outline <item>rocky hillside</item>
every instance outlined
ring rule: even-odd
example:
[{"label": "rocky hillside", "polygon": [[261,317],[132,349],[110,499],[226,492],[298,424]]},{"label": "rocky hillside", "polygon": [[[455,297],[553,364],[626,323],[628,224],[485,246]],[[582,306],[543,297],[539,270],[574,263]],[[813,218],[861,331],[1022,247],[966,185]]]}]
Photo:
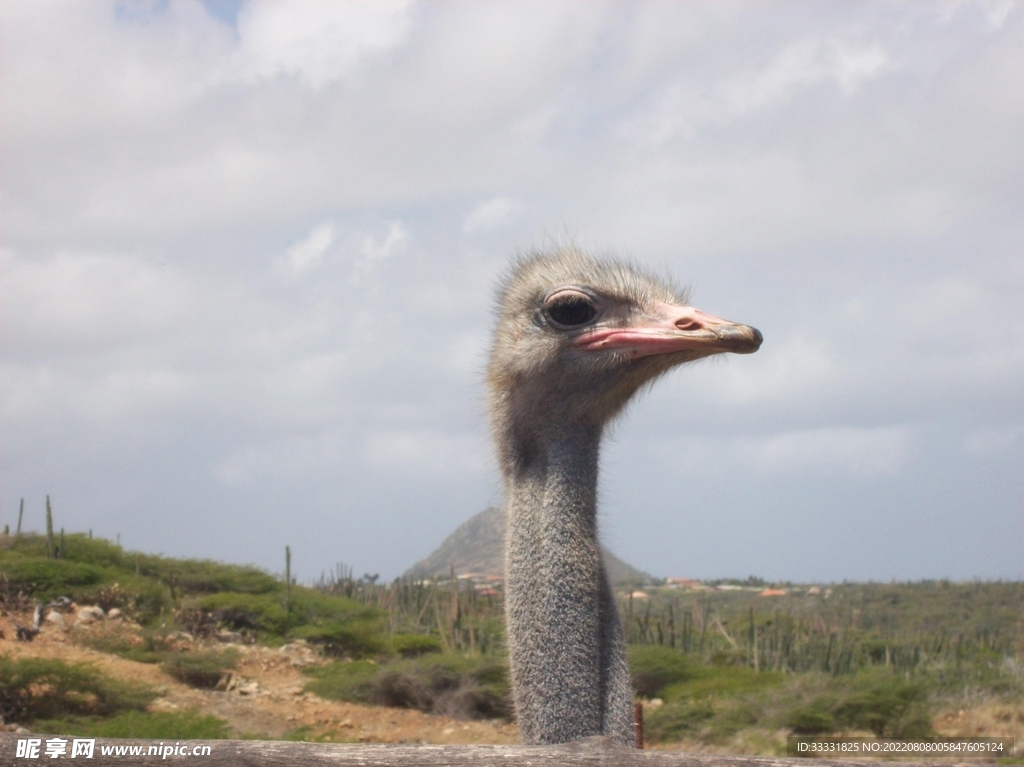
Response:
[{"label": "rocky hillside", "polygon": [[[503,541],[505,530],[505,514],[503,509],[489,508],[465,522],[443,541],[439,548],[405,572],[404,577],[417,579],[448,575],[453,565],[456,573],[474,573],[484,575],[504,575]],[[651,576],[624,562],[602,547],[610,579],[614,585],[626,582],[648,582],[654,580]]]}]

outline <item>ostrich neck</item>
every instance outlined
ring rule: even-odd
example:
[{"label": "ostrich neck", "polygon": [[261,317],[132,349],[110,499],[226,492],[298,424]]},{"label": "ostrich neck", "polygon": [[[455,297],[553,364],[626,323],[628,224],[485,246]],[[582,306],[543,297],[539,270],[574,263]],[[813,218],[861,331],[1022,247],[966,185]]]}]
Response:
[{"label": "ostrich neck", "polygon": [[598,544],[596,524],[596,495],[601,427],[580,424],[554,431],[535,442],[530,462],[521,464],[508,481],[508,528],[506,574],[507,623],[512,676],[520,731],[526,743],[556,743],[603,733],[631,743],[632,727],[629,686],[621,631]]}]

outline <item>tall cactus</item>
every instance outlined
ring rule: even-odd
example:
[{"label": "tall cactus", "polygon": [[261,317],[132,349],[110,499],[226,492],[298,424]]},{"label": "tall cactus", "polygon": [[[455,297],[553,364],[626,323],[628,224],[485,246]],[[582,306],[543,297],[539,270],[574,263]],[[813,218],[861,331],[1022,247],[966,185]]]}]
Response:
[{"label": "tall cactus", "polygon": [[286,588],[285,591],[285,608],[286,612],[290,612],[290,598],[291,576],[291,558],[290,547],[286,544],[285,554],[286,564],[285,573]]},{"label": "tall cactus", "polygon": [[55,544],[53,526],[51,502],[49,494],[46,497],[46,523],[47,545],[47,554],[48,558],[55,558]]}]

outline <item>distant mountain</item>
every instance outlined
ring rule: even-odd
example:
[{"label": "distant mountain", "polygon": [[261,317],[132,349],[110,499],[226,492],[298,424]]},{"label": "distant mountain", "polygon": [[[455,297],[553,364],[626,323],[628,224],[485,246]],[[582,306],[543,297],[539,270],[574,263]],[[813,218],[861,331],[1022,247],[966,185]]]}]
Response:
[{"label": "distant mountain", "polygon": [[[504,538],[506,517],[503,509],[489,508],[465,522],[443,541],[438,549],[405,572],[404,577],[417,579],[448,576],[453,565],[456,574],[469,573],[504,576]],[[652,581],[653,577],[622,561],[602,547],[609,578],[613,584],[638,581],[645,582]]]}]

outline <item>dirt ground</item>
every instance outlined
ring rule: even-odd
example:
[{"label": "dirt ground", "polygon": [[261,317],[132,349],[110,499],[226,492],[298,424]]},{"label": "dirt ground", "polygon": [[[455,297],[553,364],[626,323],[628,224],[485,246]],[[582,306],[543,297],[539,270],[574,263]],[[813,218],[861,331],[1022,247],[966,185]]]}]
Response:
[{"label": "dirt ground", "polygon": [[[326,662],[309,646],[299,642],[277,649],[251,645],[213,643],[217,649],[234,648],[242,657],[225,690],[197,690],[175,680],[154,664],[139,663],[82,646],[81,639],[103,632],[137,633],[137,628],[125,623],[113,625],[109,622],[62,627],[45,623],[32,642],[17,641],[15,623],[31,626],[32,614],[0,616],[0,653],[15,657],[37,657],[58,658],[70,663],[89,662],[110,677],[143,682],[157,689],[160,695],[149,707],[154,711],[181,711],[192,709],[227,720],[233,736],[255,736],[266,739],[280,738],[288,732],[302,728],[304,737],[340,741],[450,744],[467,743],[518,743],[516,726],[500,721],[460,721],[412,710],[370,706],[327,700],[302,690],[309,678],[302,673],[303,666]],[[183,643],[202,650],[207,648],[183,639]],[[67,617],[71,625],[74,613]]]}]

